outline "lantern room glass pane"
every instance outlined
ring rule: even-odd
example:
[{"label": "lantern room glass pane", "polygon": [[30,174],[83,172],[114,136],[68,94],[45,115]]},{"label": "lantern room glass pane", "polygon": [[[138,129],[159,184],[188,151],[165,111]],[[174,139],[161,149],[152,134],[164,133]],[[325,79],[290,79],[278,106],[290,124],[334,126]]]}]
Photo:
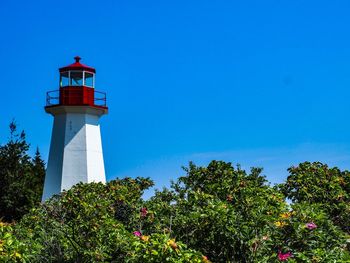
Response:
[{"label": "lantern room glass pane", "polygon": [[81,71],[71,71],[70,74],[71,86],[83,86],[83,72]]},{"label": "lantern room glass pane", "polygon": [[94,74],[87,72],[85,72],[85,78],[84,83],[85,83],[84,85],[86,86],[93,87],[94,81]]},{"label": "lantern room glass pane", "polygon": [[60,87],[69,86],[69,73],[67,72],[62,72],[60,75]]}]

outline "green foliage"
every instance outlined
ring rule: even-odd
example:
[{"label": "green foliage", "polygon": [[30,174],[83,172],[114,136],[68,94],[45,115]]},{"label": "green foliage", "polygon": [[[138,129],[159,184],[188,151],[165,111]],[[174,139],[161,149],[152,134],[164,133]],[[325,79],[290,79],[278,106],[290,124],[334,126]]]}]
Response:
[{"label": "green foliage", "polygon": [[319,205],[313,205],[306,203],[292,204],[290,211],[280,214],[274,223],[267,240],[270,246],[281,252],[291,252],[294,257],[289,259],[290,262],[347,262],[349,254],[346,250],[346,234],[333,224],[326,214]]},{"label": "green foliage", "polygon": [[[171,190],[166,189],[158,193],[147,202],[150,216],[149,221],[153,221],[153,224],[144,224],[144,232],[164,231],[181,240],[190,247],[201,252],[214,262],[277,262],[279,253],[292,253],[288,261],[306,262],[314,256],[322,259],[326,253],[328,258],[335,259],[340,263],[347,255],[344,244],[346,243],[344,234],[333,225],[321,208],[307,205],[297,205],[290,207],[285,201],[283,195],[267,184],[265,179],[261,174],[261,169],[253,168],[249,175],[238,166],[236,170],[230,163],[213,161],[206,167],[198,167],[191,163],[186,170],[187,175],[179,179],[177,183],[173,183]],[[305,226],[309,221],[318,224],[315,231],[306,231]],[[315,262],[328,262],[320,260]]]},{"label": "green foliage", "polygon": [[31,252],[22,241],[19,240],[13,233],[13,228],[11,224],[0,222],[0,262],[27,262],[30,256]]},{"label": "green foliage", "polygon": [[[334,192],[330,190],[322,195],[323,180],[319,170],[325,169],[322,164],[301,164],[297,170],[290,168],[291,174],[286,183],[273,188],[269,185],[259,168],[252,168],[249,173],[226,162],[213,161],[206,167],[198,167],[192,163],[185,169],[186,175],[173,182],[171,188],[158,191],[151,199],[144,201],[141,194],[154,184],[149,178],[129,178],[113,180],[105,185],[99,183],[79,184],[33,209],[16,224],[0,223],[0,262],[188,262],[270,262],[350,262],[350,258],[347,243],[349,236],[332,216],[332,207],[333,197],[340,194],[347,195],[346,185],[348,172],[342,172],[334,168],[326,170],[336,177],[331,180]],[[298,176],[310,181],[295,185],[290,182],[299,181]],[[295,203],[287,204],[284,194]],[[344,196],[344,203],[348,202]]]},{"label": "green foliage", "polygon": [[285,195],[295,203],[306,202],[310,204],[318,204],[324,209],[335,224],[339,226],[350,235],[350,171],[341,171],[337,168],[330,168],[326,165],[318,162],[311,163],[309,162],[305,162],[296,167],[292,167],[288,169],[290,174],[285,183],[280,185],[280,189]]},{"label": "green foliage", "polygon": [[134,251],[130,255],[126,260],[126,262],[188,262],[199,263],[204,261],[200,253],[190,249],[187,249],[186,245],[180,242],[175,242],[175,239],[170,239],[168,235],[162,234],[152,234],[149,236],[143,236],[132,243],[131,247],[131,251]]},{"label": "green foliage", "polygon": [[38,150],[37,150],[34,158],[33,159],[28,155],[29,145],[26,141],[25,134],[23,131],[21,133],[17,133],[16,125],[13,121],[10,125],[10,137],[8,142],[4,145],[0,145],[0,218],[8,222],[19,219],[31,209],[39,204],[41,200],[43,185],[45,174],[45,165]]},{"label": "green foliage", "polygon": [[[148,179],[138,178],[134,179],[126,178],[121,180],[114,180],[105,185],[101,183],[81,184],[76,185],[70,190],[52,198],[25,216],[18,224],[14,225],[11,235],[30,252],[25,254],[29,262],[155,262],[152,260],[159,260],[159,262],[187,262],[187,258],[194,262],[200,262],[202,256],[197,252],[188,249],[180,242],[176,243],[177,248],[173,248],[167,243],[172,239],[166,234],[154,234],[148,237],[143,235],[135,236],[133,232],[139,229],[141,198],[144,190],[153,185],[153,182]],[[13,251],[5,247],[3,253],[4,259],[12,255]],[[127,215],[122,211],[125,207],[129,213]],[[25,263],[24,257],[16,259]],[[123,216],[119,217],[121,212]]]},{"label": "green foliage", "polygon": [[277,215],[286,210],[287,206],[280,194],[275,193],[274,189],[265,184],[265,178],[260,175],[261,169],[252,169],[250,175],[240,168],[234,169],[230,163],[212,161],[207,167],[196,167],[192,162],[187,170],[187,176],[180,178],[178,182],[173,184],[172,191],[165,190],[157,193],[147,204],[156,219],[156,228],[168,231],[171,225],[171,234],[183,241],[190,247],[200,251],[210,259],[216,262],[246,262],[258,259],[260,251],[264,251],[264,243],[259,244],[255,242],[269,233],[269,225]]}]

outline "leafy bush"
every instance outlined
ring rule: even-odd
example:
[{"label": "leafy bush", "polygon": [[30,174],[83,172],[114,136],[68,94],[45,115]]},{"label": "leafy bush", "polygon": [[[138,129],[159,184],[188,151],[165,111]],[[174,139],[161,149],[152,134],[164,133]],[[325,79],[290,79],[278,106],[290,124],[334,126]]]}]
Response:
[{"label": "leafy bush", "polygon": [[296,203],[305,202],[312,204],[318,204],[324,209],[335,224],[339,226],[350,235],[350,171],[340,171],[337,167],[330,168],[326,165],[318,162],[311,163],[309,162],[305,162],[296,167],[292,167],[288,169],[290,173],[285,183],[280,185],[280,189],[285,195],[287,197]]},{"label": "leafy bush", "polygon": [[[13,252],[13,247],[4,246],[0,259],[12,258],[17,255],[16,261],[45,262],[153,262],[154,258],[162,262],[185,262],[188,258],[193,262],[201,262],[201,255],[197,252],[188,249],[180,242],[171,241],[178,246],[174,249],[167,243],[172,240],[167,234],[155,234],[148,237],[141,234],[137,236],[132,233],[139,229],[140,208],[142,203],[141,196],[144,190],[153,184],[149,179],[138,178],[134,179],[126,178],[122,180],[114,180],[105,185],[101,183],[81,184],[76,185],[70,190],[52,198],[38,208],[34,209],[9,231],[3,236],[11,234],[19,248]],[[126,215],[124,211],[125,208],[130,212]]]},{"label": "leafy bush", "polygon": [[[150,232],[163,230],[168,232],[191,247],[207,255],[210,260],[217,262],[273,262],[288,257],[289,261],[310,259],[314,256],[323,259],[326,253],[328,258],[334,258],[339,262],[348,256],[345,247],[345,236],[338,228],[333,225],[321,208],[307,205],[295,205],[290,208],[285,201],[283,195],[267,184],[265,179],[261,174],[261,169],[253,168],[249,174],[239,168],[235,169],[230,163],[213,161],[206,167],[198,167],[192,164],[186,169],[187,175],[180,178],[177,183],[173,183],[171,190],[166,189],[161,192],[157,192],[147,203],[153,224],[145,224]],[[304,226],[309,222],[317,223],[317,229],[313,231],[307,231]],[[318,260],[314,262],[330,262]]]},{"label": "leafy bush", "polygon": [[18,237],[14,235],[13,231],[13,227],[12,224],[7,223],[3,222],[0,222],[0,262],[27,262],[29,258],[32,251],[31,251],[27,248],[25,243],[21,241]]},{"label": "leafy bush", "polygon": [[[339,179],[333,178],[331,189],[337,189],[323,194],[318,188],[325,187],[318,180],[324,181],[318,173],[312,174],[313,169],[325,169],[321,164],[301,164],[297,171],[290,169],[291,174],[286,183],[275,187],[269,185],[259,168],[254,168],[248,173],[238,166],[234,167],[229,163],[213,161],[206,167],[198,167],[192,163],[185,169],[186,175],[173,182],[171,188],[156,192],[154,196],[146,201],[142,199],[142,193],[154,183],[148,178],[129,178],[113,180],[105,185],[99,183],[79,184],[33,209],[16,224],[0,223],[0,262],[205,262],[323,262],[350,262],[350,258],[347,244],[349,235],[341,229],[344,225],[338,223],[333,216],[332,198],[340,193],[344,195],[344,203],[346,204],[347,189],[340,176],[346,181],[348,173],[330,170]],[[290,184],[295,178],[300,184],[298,176],[314,181],[314,185],[306,182],[297,186]],[[285,201],[285,195],[294,201],[290,204]]]}]

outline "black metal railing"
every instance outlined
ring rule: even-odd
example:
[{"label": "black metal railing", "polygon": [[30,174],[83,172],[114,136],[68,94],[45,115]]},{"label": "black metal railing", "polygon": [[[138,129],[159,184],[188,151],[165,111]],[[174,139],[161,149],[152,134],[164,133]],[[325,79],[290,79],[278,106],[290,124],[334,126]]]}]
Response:
[{"label": "black metal railing", "polygon": [[[66,101],[81,101],[81,103],[77,103],[77,106],[78,105],[86,105],[103,107],[107,107],[106,100],[106,94],[105,92],[97,91],[93,90],[93,97],[91,100],[91,94],[83,94],[85,93],[79,94],[69,93],[67,94],[63,92],[60,93],[60,90],[51,90],[53,91],[48,91],[46,94],[46,106],[65,105],[66,105]],[[83,101],[90,101],[92,102],[88,103],[83,103]],[[71,105],[76,104],[76,103],[72,103]]]},{"label": "black metal railing", "polygon": [[106,94],[105,92],[97,91],[95,89],[94,94],[94,104],[98,106],[102,106],[105,107],[107,106],[106,102],[107,98],[106,99]]},{"label": "black metal railing", "polygon": [[51,90],[53,91],[48,91],[46,94],[46,106],[48,106],[59,105],[60,104],[59,99],[59,90]]}]

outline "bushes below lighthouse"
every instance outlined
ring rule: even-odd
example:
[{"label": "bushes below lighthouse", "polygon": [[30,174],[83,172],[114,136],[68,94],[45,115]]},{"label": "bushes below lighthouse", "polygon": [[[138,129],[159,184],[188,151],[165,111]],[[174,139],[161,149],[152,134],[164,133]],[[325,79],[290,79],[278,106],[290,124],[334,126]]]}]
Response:
[{"label": "bushes below lighthouse", "polygon": [[[21,261],[40,262],[178,262],[202,262],[202,258],[200,253],[187,248],[183,243],[174,240],[166,233],[153,233],[149,235],[142,235],[142,218],[139,211],[143,204],[141,197],[144,190],[153,184],[149,179],[139,178],[133,179],[127,178],[120,180],[116,180],[104,185],[102,183],[78,184],[68,191],[63,193],[59,196],[54,197],[44,204],[33,210],[22,219],[20,223],[13,226],[5,226],[2,238],[11,234],[13,244],[8,244],[6,240],[2,245],[4,253],[9,259]],[[127,209],[128,215],[124,213],[123,209]],[[14,244],[18,247],[11,250]],[[0,260],[2,254],[0,248]]]},{"label": "bushes below lighthouse", "polygon": [[[79,184],[32,210],[16,224],[0,223],[0,262],[207,262],[350,262],[348,242],[349,234],[344,226],[348,220],[342,216],[346,213],[349,192],[348,173],[337,170],[318,163],[304,163],[290,169],[290,174],[286,183],[273,187],[269,185],[259,168],[253,168],[248,172],[225,162],[214,161],[204,168],[191,163],[185,170],[186,174],[173,183],[170,188],[159,191],[149,200],[142,200],[143,191],[152,186],[153,182],[147,178],[129,178],[113,180],[105,185],[99,183]],[[331,209],[333,200],[338,200],[336,213]],[[322,193],[321,188],[337,190]],[[292,204],[285,201],[285,196],[292,198]],[[310,194],[318,198],[304,198]],[[323,184],[326,177],[329,184]],[[344,197],[337,197],[340,193]]]},{"label": "bushes below lighthouse", "polygon": [[[171,188],[159,192],[147,202],[147,206],[154,214],[153,224],[148,224],[151,232],[171,227],[172,235],[183,241],[190,247],[202,253],[215,262],[276,262],[280,261],[297,262],[350,262],[347,244],[348,234],[339,230],[322,204],[314,202],[309,203],[304,200],[289,205],[285,200],[285,195],[276,187],[271,187],[261,174],[262,170],[258,168],[252,168],[250,172],[234,167],[229,163],[217,161],[213,161],[206,167],[199,167],[191,163],[185,170],[187,174],[174,183]],[[305,168],[317,171],[317,163],[300,166],[300,173]],[[309,177],[314,177],[312,173],[308,172]],[[301,187],[308,183],[300,182]]]}]

